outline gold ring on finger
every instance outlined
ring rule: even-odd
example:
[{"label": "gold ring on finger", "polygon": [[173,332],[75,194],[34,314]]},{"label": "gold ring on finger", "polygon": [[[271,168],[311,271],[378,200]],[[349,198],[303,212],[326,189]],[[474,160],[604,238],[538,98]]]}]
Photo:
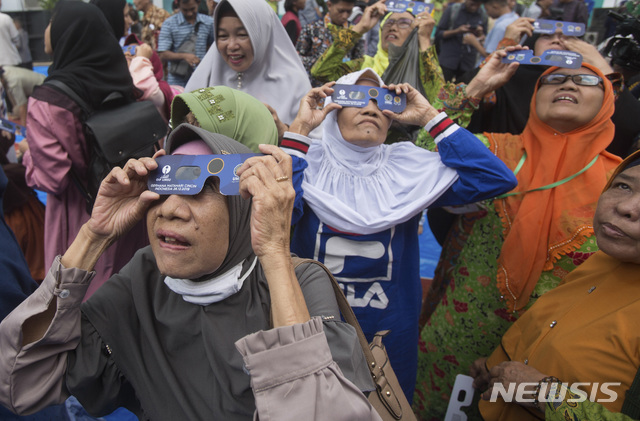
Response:
[{"label": "gold ring on finger", "polygon": [[276,181],[279,182],[285,181],[289,180],[289,177],[287,176],[283,176],[276,178]]}]

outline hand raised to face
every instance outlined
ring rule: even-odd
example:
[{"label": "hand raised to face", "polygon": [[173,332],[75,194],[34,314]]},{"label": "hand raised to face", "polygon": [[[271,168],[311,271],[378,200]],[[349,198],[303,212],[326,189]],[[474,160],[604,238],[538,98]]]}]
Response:
[{"label": "hand raised to face", "polygon": [[292,158],[275,145],[260,144],[259,149],[265,156],[253,157],[245,161],[237,173],[240,177],[240,194],[244,199],[252,198],[251,226],[251,240],[254,253],[261,259],[276,255],[289,254],[289,239],[291,224],[291,218],[295,193],[291,180],[292,176]]},{"label": "hand raised to face", "polygon": [[312,89],[302,98],[297,116],[290,126],[289,131],[307,136],[311,131],[320,125],[325,118],[327,114],[333,110],[340,109],[341,105],[331,103],[324,107],[325,99],[333,93],[335,82],[330,82],[320,87]]}]

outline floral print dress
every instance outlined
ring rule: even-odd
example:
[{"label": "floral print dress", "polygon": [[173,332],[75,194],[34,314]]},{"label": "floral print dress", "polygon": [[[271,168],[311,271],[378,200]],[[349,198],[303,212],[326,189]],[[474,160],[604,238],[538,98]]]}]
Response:
[{"label": "floral print dress", "polygon": [[[589,237],[577,250],[562,257],[556,262],[553,269],[542,273],[527,307],[517,314],[508,311],[496,285],[497,261],[503,242],[501,221],[491,201],[484,203],[484,209],[459,216],[450,232],[435,273],[433,283],[423,310],[423,316],[431,315],[422,330],[419,345],[418,378],[414,398],[413,408],[420,420],[442,420],[445,416],[452,388],[457,374],[469,374],[469,367],[478,358],[490,355],[499,344],[502,336],[515,320],[544,293],[557,286],[565,276],[597,250],[594,236]],[[478,393],[473,404],[464,408],[470,419],[481,419],[477,407]]]}]

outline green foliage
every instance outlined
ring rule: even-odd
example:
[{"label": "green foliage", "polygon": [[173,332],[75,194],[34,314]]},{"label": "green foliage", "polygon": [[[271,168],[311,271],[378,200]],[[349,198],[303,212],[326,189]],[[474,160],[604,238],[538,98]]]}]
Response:
[{"label": "green foliage", "polygon": [[631,15],[636,17],[640,17],[640,1],[636,0],[634,1],[628,1],[625,5],[627,13]]},{"label": "green foliage", "polygon": [[43,9],[48,11],[52,11],[59,0],[39,0],[40,5]]}]

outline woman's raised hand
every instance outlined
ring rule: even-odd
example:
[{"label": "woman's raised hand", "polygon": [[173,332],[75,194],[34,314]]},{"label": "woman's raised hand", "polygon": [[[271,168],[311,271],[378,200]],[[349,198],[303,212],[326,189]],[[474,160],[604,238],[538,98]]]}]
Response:
[{"label": "woman's raised hand", "polygon": [[603,72],[603,74],[607,75],[614,72],[614,70],[605,58],[599,52],[596,47],[576,37],[570,37],[563,37],[562,42],[568,50],[581,54],[583,58],[583,62],[593,65]]},{"label": "woman's raised hand", "polygon": [[395,113],[389,110],[382,111],[386,116],[405,124],[417,125],[423,127],[432,119],[438,115],[438,112],[420,92],[407,83],[400,84],[390,84],[387,89],[394,90],[397,94],[406,93],[406,108],[400,113]]},{"label": "woman's raised hand", "polygon": [[436,22],[429,12],[425,11],[418,14],[415,18],[412,27],[418,27],[418,31],[419,43],[420,51],[426,51],[431,45],[431,35],[435,26]]},{"label": "woman's raised hand", "polygon": [[486,94],[496,90],[501,87],[509,81],[519,66],[518,62],[506,63],[502,63],[502,59],[510,52],[529,49],[525,47],[517,45],[508,47],[504,49],[495,51],[490,57],[478,73],[468,85],[466,91],[469,97],[481,98]]},{"label": "woman's raised hand", "polygon": [[115,167],[102,182],[98,192],[91,216],[87,223],[87,227],[93,235],[114,241],[127,232],[139,221],[143,218],[150,204],[159,198],[158,194],[147,190],[147,179],[149,172],[156,169],[158,165],[154,158],[165,154],[164,150],[160,150],[152,158],[130,159],[123,168]]},{"label": "woman's raised hand", "polygon": [[240,194],[246,199],[252,196],[251,223],[251,242],[254,253],[258,257],[268,283],[271,303],[272,327],[291,325],[308,321],[310,317],[300,286],[295,274],[290,252],[290,241],[291,219],[295,196],[295,192],[291,181],[292,173],[292,158],[277,146],[261,144],[258,148],[266,155],[247,159],[237,172],[240,177]]},{"label": "woman's raised hand", "polygon": [[260,144],[259,147],[264,156],[253,157],[245,161],[237,173],[240,177],[240,195],[246,199],[252,197],[251,228],[251,240],[254,253],[261,259],[289,257],[291,218],[295,196],[295,192],[291,181],[292,175],[292,160],[290,156],[275,145]]},{"label": "woman's raised hand", "polygon": [[508,38],[513,40],[519,42],[523,35],[532,36],[534,28],[533,23],[536,20],[532,18],[521,17],[516,20],[506,27],[505,32],[504,38]]},{"label": "woman's raised hand", "polygon": [[366,7],[360,20],[352,29],[354,31],[361,34],[364,34],[370,30],[383,18],[387,11],[385,0],[381,0],[370,6]]},{"label": "woman's raised hand", "polygon": [[325,98],[331,95],[334,91],[333,86],[336,82],[330,82],[320,87],[311,89],[301,100],[299,110],[295,119],[291,124],[289,128],[289,132],[297,133],[306,136],[314,129],[320,125],[328,113],[336,109],[341,109],[340,105],[333,103],[324,106]]}]

